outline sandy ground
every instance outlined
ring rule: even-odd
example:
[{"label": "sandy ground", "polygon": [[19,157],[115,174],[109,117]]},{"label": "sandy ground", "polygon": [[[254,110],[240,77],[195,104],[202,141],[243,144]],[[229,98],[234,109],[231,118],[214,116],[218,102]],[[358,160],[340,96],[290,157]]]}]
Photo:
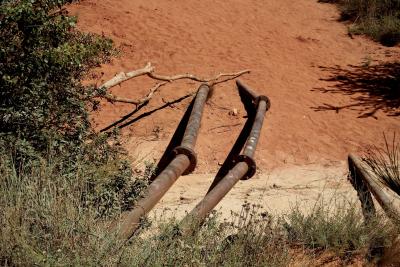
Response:
[{"label": "sandy ground", "polygon": [[[189,72],[202,76],[212,76],[220,72],[232,72],[250,68],[252,72],[241,79],[259,93],[269,96],[273,105],[266,117],[256,156],[259,172],[254,179],[239,183],[218,207],[226,214],[232,209],[239,210],[244,200],[259,203],[271,210],[286,210],[292,202],[306,203],[315,200],[322,191],[347,193],[354,198],[351,188],[345,178],[347,154],[351,151],[359,152],[361,147],[371,144],[382,145],[382,132],[389,132],[400,129],[399,116],[391,116],[387,109],[379,108],[371,116],[359,117],[375,109],[373,105],[357,100],[357,95],[341,93],[323,93],[320,89],[338,85],[338,81],[323,81],[333,75],[332,67],[345,71],[351,65],[375,64],[400,58],[400,47],[385,48],[363,37],[357,36],[349,37],[346,24],[338,22],[339,14],[334,5],[317,3],[317,0],[282,0],[278,1],[242,0],[217,1],[213,0],[119,0],[85,0],[70,7],[71,13],[79,16],[79,25],[81,29],[110,37],[123,52],[121,56],[98,70],[96,82],[100,84],[121,71],[128,71],[142,67],[148,62],[152,62],[160,74],[170,75]],[[244,123],[244,112],[233,81],[217,86],[206,108],[196,149],[198,153],[199,165],[194,175],[182,177],[165,197],[155,211],[159,213],[167,207],[179,215],[194,206],[205,192],[218,166],[224,159]],[[137,162],[158,159],[163,151],[189,102],[188,99],[144,118],[123,129],[122,133],[124,145]],[[143,111],[148,111],[196,89],[199,83],[181,81],[165,86]],[[132,105],[104,102],[101,109],[92,114],[95,129],[101,129],[132,110]],[[112,89],[114,94],[135,99],[142,97],[155,82],[147,77],[139,77]],[[338,112],[317,110],[324,104],[343,106],[353,104],[352,108],[344,108]],[[236,107],[240,113],[234,117],[228,113]]]},{"label": "sandy ground", "polygon": [[[244,203],[260,205],[260,212],[266,210],[270,213],[276,215],[284,214],[294,208],[299,208],[305,212],[309,212],[315,204],[321,202],[332,204],[336,202],[342,204],[346,204],[342,201],[356,201],[357,197],[350,184],[346,182],[347,177],[347,173],[343,172],[344,166],[340,163],[329,166],[313,165],[296,166],[277,168],[269,173],[263,172],[258,174],[250,180],[244,181],[240,181],[219,204],[216,208],[222,218],[230,219],[232,211],[239,214]],[[207,191],[213,179],[212,174],[194,174],[181,177],[152,212],[152,215],[158,218],[163,216],[181,218],[195,206],[202,198]]]}]

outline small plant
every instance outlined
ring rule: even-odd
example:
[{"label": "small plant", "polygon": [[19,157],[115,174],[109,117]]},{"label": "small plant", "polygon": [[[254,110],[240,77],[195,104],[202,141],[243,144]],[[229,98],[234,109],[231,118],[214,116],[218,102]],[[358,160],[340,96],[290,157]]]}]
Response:
[{"label": "small plant", "polygon": [[384,137],[385,145],[383,149],[373,146],[368,149],[364,161],[370,166],[372,170],[377,176],[383,184],[390,188],[400,196],[400,144],[398,140],[396,140],[396,133],[393,133],[393,137],[391,141],[387,139],[386,134]]}]

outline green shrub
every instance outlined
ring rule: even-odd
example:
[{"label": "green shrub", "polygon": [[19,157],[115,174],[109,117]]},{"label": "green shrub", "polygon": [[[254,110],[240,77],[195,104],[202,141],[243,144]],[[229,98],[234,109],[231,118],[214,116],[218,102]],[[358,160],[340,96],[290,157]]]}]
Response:
[{"label": "green shrub", "polygon": [[69,16],[63,6],[72,0],[5,0],[0,2],[0,242],[0,265],[12,266],[53,265],[97,265],[102,244],[109,241],[102,239],[107,234],[102,225],[106,218],[110,218],[131,206],[147,183],[145,178],[133,177],[129,162],[115,135],[98,135],[93,132],[88,117],[88,112],[98,104],[92,98],[96,89],[92,86],[84,86],[81,81],[93,67],[105,62],[115,53],[111,40],[104,37],[80,32],[75,29],[76,18]]},{"label": "green shrub", "polygon": [[62,6],[73,1],[69,0],[5,0],[0,3],[0,118],[0,146],[12,148],[19,153],[30,155],[37,153],[45,153],[50,143],[53,149],[59,149],[61,154],[66,150],[71,149],[83,143],[91,132],[88,116],[88,109],[93,102],[91,98],[93,88],[89,86],[83,86],[81,80],[91,68],[107,61],[114,52],[111,40],[103,37],[79,32],[75,30],[76,18],[69,16]]},{"label": "green shrub", "polygon": [[97,196],[93,193],[89,195],[92,197],[82,201],[89,191],[89,184],[86,175],[91,173],[95,170],[87,170],[85,165],[70,173],[66,170],[62,173],[58,172],[59,164],[52,165],[51,160],[43,161],[36,166],[22,167],[19,171],[15,170],[13,164],[7,164],[6,157],[2,156],[0,166],[0,244],[0,265],[5,266],[64,265],[86,265],[84,261],[89,260],[91,264],[95,264],[96,257],[91,250],[100,251],[96,247],[100,242],[104,233],[99,231],[98,209],[89,203]]},{"label": "green shrub", "polygon": [[[29,0],[11,1],[5,0],[0,5],[0,124],[0,154],[3,161],[7,161],[6,167],[23,175],[44,164],[50,164],[57,174],[72,180],[84,167],[87,183],[83,198],[97,207],[100,216],[106,216],[116,201],[134,197],[138,193],[128,188],[128,181],[132,175],[129,165],[126,161],[121,148],[117,146],[114,137],[105,135],[97,136],[92,130],[88,116],[89,110],[98,104],[92,98],[95,88],[91,86],[84,86],[81,81],[91,69],[107,61],[116,52],[110,39],[96,35],[79,32],[75,28],[76,18],[69,16],[63,5],[71,3],[71,0]],[[106,169],[114,165],[110,174]],[[123,209],[128,208],[126,202]],[[107,188],[113,188],[110,192]]]},{"label": "green shrub", "polygon": [[356,258],[360,260],[379,256],[383,248],[390,245],[392,238],[398,229],[383,218],[379,217],[365,224],[359,209],[355,207],[353,203],[325,203],[321,201],[316,203],[315,207],[310,211],[301,211],[297,204],[288,214],[276,217],[262,211],[259,206],[245,204],[240,214],[232,214],[231,218],[221,222],[216,212],[196,231],[189,235],[182,235],[179,225],[174,222],[168,222],[160,225],[160,231],[155,234],[143,237],[136,236],[131,241],[131,245],[123,247],[120,262],[122,266],[228,266],[287,266],[293,263],[305,256],[312,260],[318,260],[320,255],[324,252],[337,257],[334,261],[339,264],[345,264]]},{"label": "green shrub", "polygon": [[394,46],[400,42],[400,0],[321,0],[318,2],[333,3],[339,4],[342,20],[349,20],[353,22],[353,24],[350,28],[350,32],[356,34],[367,34],[375,40],[387,46]]}]

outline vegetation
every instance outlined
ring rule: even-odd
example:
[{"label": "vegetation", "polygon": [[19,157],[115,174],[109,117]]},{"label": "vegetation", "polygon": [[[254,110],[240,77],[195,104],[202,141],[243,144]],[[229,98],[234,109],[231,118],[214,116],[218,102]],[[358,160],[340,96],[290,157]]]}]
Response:
[{"label": "vegetation", "polygon": [[339,5],[342,20],[349,20],[353,22],[349,29],[350,33],[357,34],[364,34],[368,35],[377,41],[387,46],[394,46],[400,42],[400,0],[320,0],[319,2],[335,3]]},{"label": "vegetation", "polygon": [[104,219],[110,217],[131,205],[140,190],[146,183],[145,179],[134,179],[128,162],[115,136],[94,135],[88,117],[88,112],[98,104],[91,98],[95,92],[94,87],[82,85],[81,80],[94,67],[106,61],[115,53],[111,40],[103,37],[79,32],[75,28],[76,18],[68,16],[67,11],[61,7],[73,1],[63,0],[24,0],[16,1],[6,0],[0,2],[0,183],[1,190],[0,205],[0,265],[31,265],[35,263],[42,263],[43,258],[50,262],[55,261],[59,258],[57,250],[67,251],[70,257],[75,258],[80,251],[73,252],[79,244],[92,245],[92,232],[87,229]]},{"label": "vegetation", "polygon": [[100,218],[96,205],[87,205],[82,199],[86,194],[87,187],[86,172],[82,169],[69,179],[57,172],[50,164],[32,167],[28,173],[12,171],[2,164],[0,168],[1,183],[0,188],[1,221],[0,242],[0,265],[5,266],[30,266],[34,265],[67,266],[108,266],[112,265],[127,266],[202,266],[206,265],[241,266],[287,266],[291,261],[295,261],[297,254],[309,255],[310,258],[318,258],[323,251],[330,251],[343,263],[357,256],[364,258],[371,246],[382,240],[384,245],[388,245],[395,230],[386,220],[380,218],[373,222],[364,223],[360,211],[351,204],[338,205],[319,201],[311,211],[300,211],[299,206],[295,206],[288,214],[276,217],[269,214],[259,206],[246,204],[240,214],[233,214],[231,218],[223,221],[214,213],[194,235],[183,236],[176,221],[155,221],[156,228],[144,229],[127,243],[121,243],[106,229],[113,220]]},{"label": "vegetation", "polygon": [[375,146],[369,148],[366,154],[365,160],[372,170],[377,176],[383,184],[390,188],[400,196],[400,144],[398,140],[396,140],[396,133],[393,133],[392,141],[388,140],[384,135],[385,144],[385,148],[381,149]]},{"label": "vegetation", "polygon": [[142,239],[138,237],[132,241],[132,247],[125,248],[124,258],[121,260],[122,265],[145,266],[149,265],[158,266],[259,266],[286,266],[290,259],[288,246],[284,240],[280,231],[274,232],[279,227],[272,219],[272,217],[256,212],[257,208],[255,206],[245,205],[240,215],[235,215],[231,219],[221,223],[218,214],[214,213],[194,235],[182,235],[179,229],[179,225],[172,221],[162,224],[159,230],[159,234],[149,238]]},{"label": "vegetation", "polygon": [[90,132],[90,124],[88,120],[88,104],[96,104],[91,101],[91,87],[86,87],[81,84],[81,80],[89,69],[107,60],[113,52],[111,40],[94,35],[81,33],[74,29],[76,18],[67,16],[66,11],[60,6],[71,1],[52,0],[24,1],[2,1],[1,5],[0,52],[0,80],[1,94],[0,98],[1,116],[1,134],[2,144],[8,147],[18,145],[17,151],[26,155],[32,152],[45,152],[50,143],[53,149],[68,150],[81,145],[87,139]]},{"label": "vegetation", "polygon": [[309,249],[331,250],[341,257],[347,257],[351,258],[355,254],[372,249],[378,244],[381,248],[388,244],[384,243],[389,240],[395,228],[382,218],[377,218],[365,223],[361,214],[357,207],[359,203],[349,203],[343,200],[334,200],[326,202],[321,200],[307,213],[298,209],[298,207],[292,209],[290,213],[285,217],[284,224],[290,243],[298,243]]},{"label": "vegetation", "polygon": [[94,87],[82,85],[81,80],[90,69],[109,59],[115,52],[110,39],[90,34],[81,33],[75,29],[76,18],[68,16],[67,11],[61,7],[71,1],[65,0],[23,0],[19,1],[2,1],[0,7],[1,18],[0,23],[0,144],[1,163],[5,176],[13,174],[20,179],[27,177],[39,168],[52,168],[48,174],[73,183],[82,174],[85,180],[84,201],[89,201],[98,207],[99,217],[111,212],[113,201],[126,201],[126,197],[120,194],[135,195],[127,193],[131,174],[128,162],[124,158],[119,147],[113,144],[112,138],[94,135],[88,117],[89,110],[98,104],[92,98]]}]

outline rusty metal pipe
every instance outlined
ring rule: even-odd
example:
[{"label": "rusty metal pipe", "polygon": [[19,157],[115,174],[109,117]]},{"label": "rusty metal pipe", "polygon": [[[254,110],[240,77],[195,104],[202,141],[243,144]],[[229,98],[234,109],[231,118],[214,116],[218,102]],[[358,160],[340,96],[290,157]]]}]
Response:
[{"label": "rusty metal pipe", "polygon": [[[195,224],[200,224],[206,217],[209,213],[223,198],[233,187],[237,182],[248,174],[250,167],[247,161],[239,161],[228,173],[228,174],[217,183],[185,218],[181,221],[181,228],[185,234],[189,234],[194,230]],[[243,156],[249,157],[253,156],[257,145],[268,103],[265,98],[261,98],[258,104],[256,117],[244,150],[246,154]]]},{"label": "rusty metal pipe", "polygon": [[246,142],[251,131],[251,128],[254,123],[255,116],[254,115],[250,115],[247,120],[235,143],[221,167],[218,171],[216,175],[207,192],[207,193],[211,191],[229,172],[235,164],[236,163],[235,161],[242,150]]},{"label": "rusty metal pipe", "polygon": [[245,176],[249,169],[247,163],[243,162],[240,162],[235,165],[221,181],[217,184],[214,187],[196,206],[189,214],[185,216],[180,225],[184,233],[188,234],[192,232],[192,228],[197,226],[192,224],[200,224],[206,218],[209,213],[223,198],[243,176]]},{"label": "rusty metal pipe", "polygon": [[248,96],[249,96],[254,100],[258,97],[257,93],[256,93],[249,87],[240,80],[237,80],[236,83],[239,90],[241,90],[245,91]]},{"label": "rusty metal pipe", "polygon": [[206,84],[202,84],[199,88],[193,108],[189,120],[188,125],[185,131],[181,145],[189,149],[193,149],[196,143],[197,138],[203,111],[205,103],[208,97],[210,91],[210,87]]},{"label": "rusty metal pipe", "polygon": [[244,149],[243,154],[250,157],[253,157],[255,153],[261,131],[264,119],[265,112],[267,111],[267,102],[263,100],[261,100],[257,108],[257,111],[253,126],[251,131]]},{"label": "rusty metal pipe", "polygon": [[133,210],[123,213],[116,231],[117,237],[123,240],[129,239],[140,225],[141,220],[160,200],[168,190],[181,175],[188,171],[189,167],[193,167],[193,159],[195,162],[195,157],[193,149],[197,138],[198,131],[200,127],[201,120],[205,103],[211,88],[207,85],[203,84],[200,87],[196,96],[194,103],[182,141],[180,146],[176,147],[173,151],[173,158],[169,163],[152,182],[147,189],[145,196],[137,202]]},{"label": "rusty metal pipe", "polygon": [[118,237],[121,239],[129,239],[140,225],[141,218],[144,216],[156,205],[177,179],[186,170],[190,163],[189,158],[185,155],[178,155],[160,174],[148,187],[146,196],[137,202],[134,209],[130,211],[123,214],[121,219],[121,223],[118,230]]}]

